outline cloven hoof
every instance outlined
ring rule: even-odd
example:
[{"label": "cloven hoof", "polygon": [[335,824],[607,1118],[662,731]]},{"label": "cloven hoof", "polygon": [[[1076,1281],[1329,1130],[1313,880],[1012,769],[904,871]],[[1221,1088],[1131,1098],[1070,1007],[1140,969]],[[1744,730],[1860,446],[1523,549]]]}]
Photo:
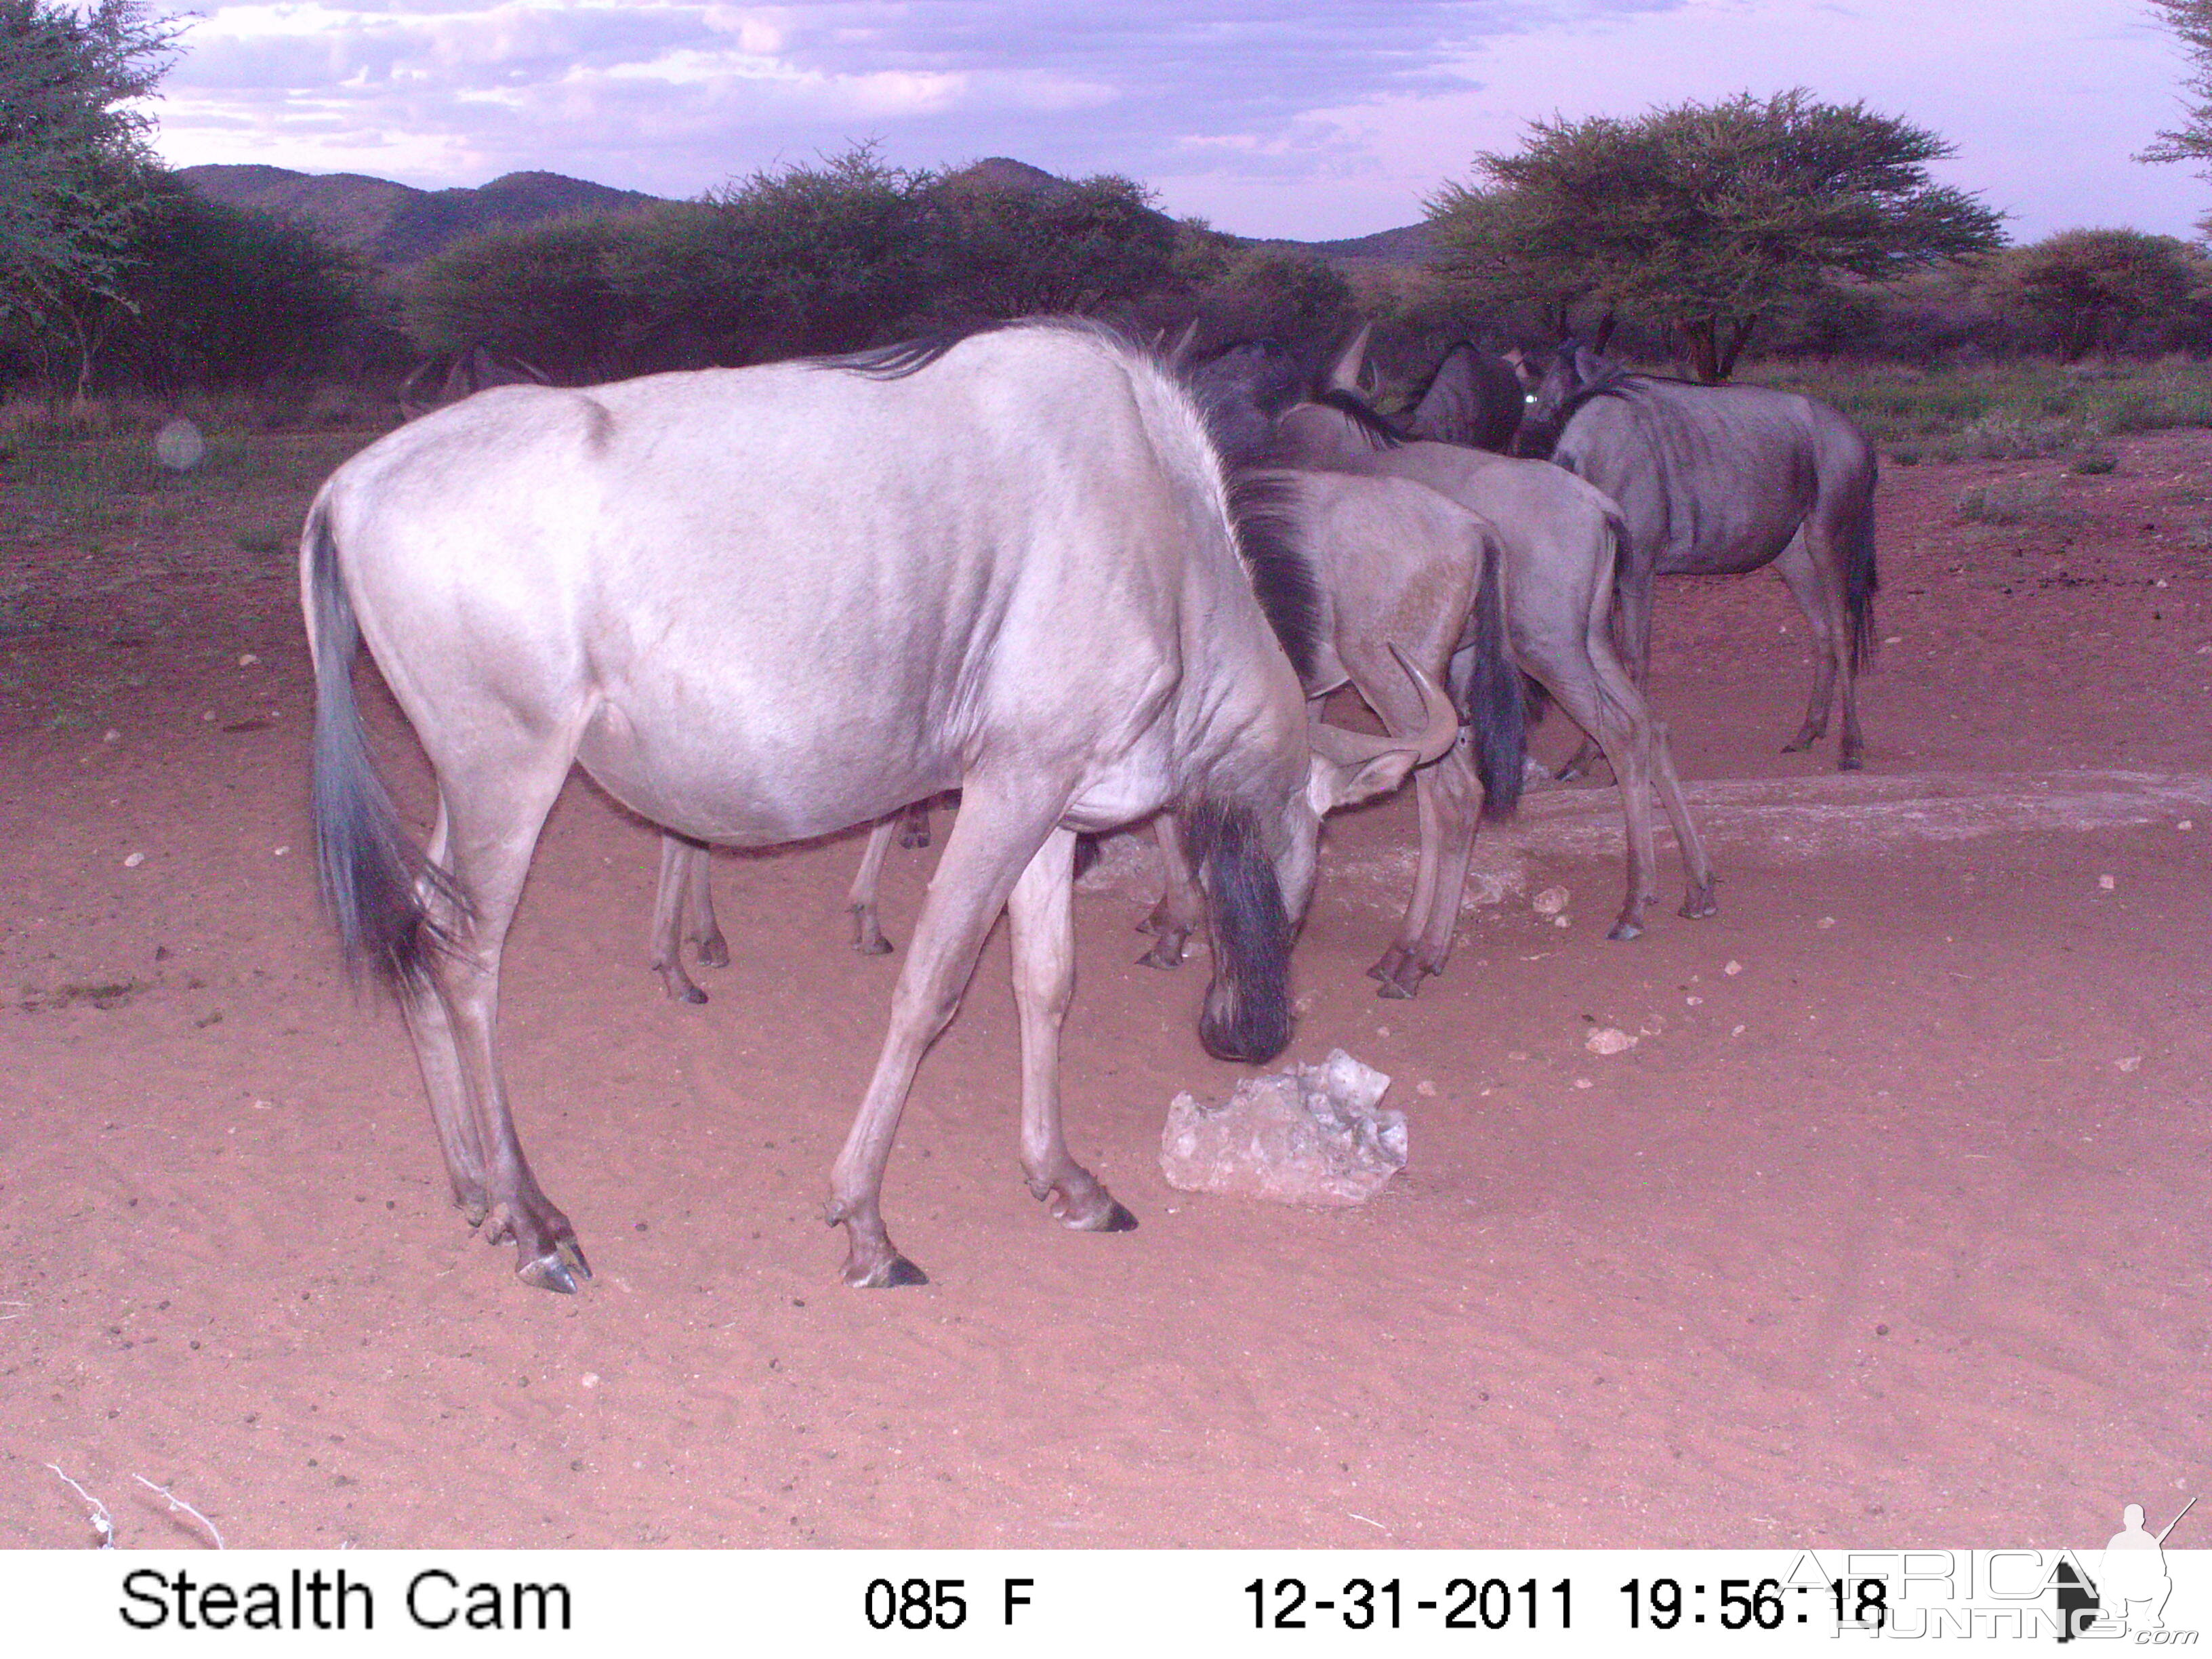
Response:
[{"label": "cloven hoof", "polygon": [[592,1272],[579,1246],[570,1240],[562,1242],[555,1250],[518,1266],[517,1275],[535,1288],[573,1295],[578,1291],[577,1278],[590,1279]]},{"label": "cloven hoof", "polygon": [[856,1288],[866,1289],[889,1288],[923,1285],[929,1282],[927,1275],[916,1264],[894,1251],[886,1262],[873,1271],[857,1278],[853,1277],[848,1267],[846,1275],[848,1282]]}]

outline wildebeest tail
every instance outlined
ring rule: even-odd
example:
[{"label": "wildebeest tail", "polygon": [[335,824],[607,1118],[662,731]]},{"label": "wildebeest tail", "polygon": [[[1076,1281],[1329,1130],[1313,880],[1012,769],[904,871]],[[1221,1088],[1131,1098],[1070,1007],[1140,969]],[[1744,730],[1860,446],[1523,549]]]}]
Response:
[{"label": "wildebeest tail", "polygon": [[1202,798],[1182,808],[1178,820],[1182,842],[1200,871],[1211,917],[1214,979],[1207,993],[1198,1032],[1205,1049],[1217,1059],[1258,1063],[1273,1059],[1288,1045],[1294,1030],[1288,985],[1292,931],[1273,865],[1266,855],[1256,817],[1249,808]]},{"label": "wildebeest tail", "polygon": [[1837,543],[1844,568],[1846,599],[1851,629],[1851,663],[1855,673],[1870,666],[1876,646],[1873,601],[1879,586],[1876,559],[1873,466],[1876,464],[1869,457],[1869,475],[1863,497],[1853,501],[1838,530]]},{"label": "wildebeest tail", "polygon": [[1476,769],[1485,792],[1484,817],[1495,822],[1515,816],[1522,792],[1528,725],[1528,708],[1521,674],[1509,655],[1498,549],[1494,540],[1486,538],[1482,573],[1476,597],[1474,646],[1455,662],[1450,691],[1474,746]]},{"label": "wildebeest tail", "polygon": [[369,969],[396,989],[422,984],[433,955],[453,943],[449,927],[437,915],[465,915],[466,898],[449,873],[434,866],[406,835],[391,797],[372,764],[353,685],[352,667],[361,643],[358,623],[339,574],[337,547],[325,507],[319,501],[311,513],[301,540],[316,681],[312,804],[321,894],[339,933],[349,967]]}]

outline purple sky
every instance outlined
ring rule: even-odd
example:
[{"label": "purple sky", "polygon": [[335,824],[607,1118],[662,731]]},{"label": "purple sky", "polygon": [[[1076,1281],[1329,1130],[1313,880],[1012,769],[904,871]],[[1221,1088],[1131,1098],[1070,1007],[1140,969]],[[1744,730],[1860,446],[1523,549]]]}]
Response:
[{"label": "purple sky", "polygon": [[2179,53],[2140,0],[1290,0],[1075,6],[1002,0],[860,0],[781,6],[401,0],[193,1],[198,16],[159,107],[161,149],[173,163],[256,161],[312,172],[362,172],[422,185],[475,185],[511,170],[541,168],[673,197],[875,137],[890,161],[921,167],[1006,154],[1066,175],[1121,172],[1153,186],[1164,207],[1247,235],[1350,236],[1419,220],[1424,198],[1482,150],[1515,149],[1533,117],[1635,112],[1653,104],[1806,86],[1826,100],[1862,100],[1938,131],[1960,149],[1944,179],[1984,193],[2018,240],[2075,225],[2128,225],[2184,235],[2212,204],[2212,184],[2130,158],[2179,116]]}]

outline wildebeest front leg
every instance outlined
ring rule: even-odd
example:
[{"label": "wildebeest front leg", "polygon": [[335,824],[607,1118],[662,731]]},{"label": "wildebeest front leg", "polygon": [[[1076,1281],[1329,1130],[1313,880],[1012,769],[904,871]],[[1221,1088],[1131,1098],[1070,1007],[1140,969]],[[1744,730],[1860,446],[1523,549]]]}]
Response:
[{"label": "wildebeest front leg", "polygon": [[1154,946],[1138,960],[1139,964],[1172,969],[1183,963],[1188,938],[1204,921],[1203,896],[1188,858],[1181,843],[1173,812],[1163,811],[1154,819],[1154,831],[1161,855],[1164,874],[1164,894],[1151,913],[1138,924],[1139,930],[1156,935]]},{"label": "wildebeest front leg", "polygon": [[878,1287],[925,1283],[926,1275],[892,1246],[879,1211],[882,1181],[903,1106],[921,1056],[953,1016],[986,935],[1006,905],[1017,880],[1065,807],[1063,800],[1047,805],[1030,793],[989,790],[972,783],[927,891],[892,998],[884,1045],[866,1095],[833,1171],[827,1219],[847,1229],[849,1250],[842,1277],[856,1287]]},{"label": "wildebeest front leg", "polygon": [[[854,948],[864,955],[890,954],[893,947],[880,930],[878,902],[882,871],[894,836],[906,819],[906,814],[893,814],[877,822],[872,827],[848,896],[848,909],[853,918]],[[926,805],[923,809],[925,834],[920,845],[927,846]]]},{"label": "wildebeest front leg", "polygon": [[900,846],[909,850],[925,849],[932,844],[931,802],[924,800],[909,805],[898,817]]},{"label": "wildebeest front leg", "polygon": [[713,910],[710,889],[711,860],[707,848],[684,838],[663,833],[649,964],[660,976],[669,999],[696,1005],[708,1001],[708,994],[691,980],[683,966],[681,946],[687,940],[696,945],[700,962],[713,968],[728,965],[728,950]]},{"label": "wildebeest front leg", "polygon": [[1054,830],[1027,866],[1008,902],[1014,993],[1021,1025],[1022,1097],[1021,1164],[1031,1191],[1065,1226],[1079,1231],[1121,1231],[1134,1229],[1137,1221],[1093,1176],[1073,1160],[1064,1140],[1060,1100],[1060,1033],[1074,983],[1074,949],[1072,908],[1073,831]]}]

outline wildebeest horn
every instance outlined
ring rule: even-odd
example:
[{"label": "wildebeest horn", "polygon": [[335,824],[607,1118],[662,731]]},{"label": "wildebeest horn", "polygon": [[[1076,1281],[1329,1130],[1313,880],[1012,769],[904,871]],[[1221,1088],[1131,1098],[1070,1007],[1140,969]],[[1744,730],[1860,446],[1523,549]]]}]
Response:
[{"label": "wildebeest horn", "polygon": [[1324,384],[1326,388],[1359,393],[1364,356],[1371,337],[1372,323],[1363,323],[1328,371]]},{"label": "wildebeest horn", "polygon": [[1165,362],[1171,368],[1180,368],[1190,360],[1200,331],[1200,321],[1194,317],[1186,325],[1171,346],[1168,347],[1164,355]]},{"label": "wildebeest horn", "polygon": [[[1457,710],[1443,690],[1393,641],[1389,648],[1420,692],[1426,717],[1424,729],[1412,742],[1419,766],[1431,763],[1448,752],[1457,738],[1460,724]],[[1409,745],[1404,739],[1354,732],[1315,719],[1309,721],[1309,742],[1314,750],[1338,765],[1355,768]]]}]

